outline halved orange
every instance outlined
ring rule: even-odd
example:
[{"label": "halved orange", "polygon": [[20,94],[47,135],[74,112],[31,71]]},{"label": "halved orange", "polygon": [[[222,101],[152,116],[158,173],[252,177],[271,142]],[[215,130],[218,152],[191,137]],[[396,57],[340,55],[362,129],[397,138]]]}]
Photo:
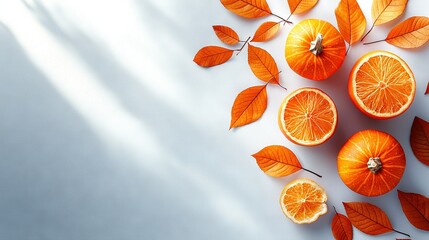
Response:
[{"label": "halved orange", "polygon": [[279,116],[278,118],[279,126],[284,135],[291,141],[297,144],[307,146],[313,146],[321,144],[329,139],[335,131],[337,124],[337,112],[336,107],[332,99],[327,94],[316,88],[300,88],[291,93],[284,99],[279,111]]},{"label": "halved orange", "polygon": [[395,117],[406,111],[412,103],[415,95],[416,87],[415,79],[413,73],[405,61],[398,56],[390,52],[377,50],[370,52],[364,55],[357,61],[353,67],[349,77],[348,91],[352,101],[358,109],[368,116],[377,119],[387,119]]},{"label": "halved orange", "polygon": [[325,190],[321,187],[315,182],[309,179],[301,178],[302,179],[297,179],[287,184],[284,188],[281,194],[280,199],[280,204],[283,211],[285,215],[295,223],[300,224],[307,224],[316,221],[319,217],[327,212],[327,204],[326,206],[327,196]]}]

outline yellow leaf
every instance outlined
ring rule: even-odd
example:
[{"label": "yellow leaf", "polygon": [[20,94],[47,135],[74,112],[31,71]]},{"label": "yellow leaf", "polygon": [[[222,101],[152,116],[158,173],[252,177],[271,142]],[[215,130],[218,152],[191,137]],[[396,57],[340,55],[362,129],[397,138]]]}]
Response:
[{"label": "yellow leaf", "polygon": [[269,40],[276,36],[280,28],[280,23],[278,22],[265,22],[261,24],[256,31],[252,40],[250,41],[253,42],[264,42]]},{"label": "yellow leaf", "polygon": [[425,44],[429,39],[429,18],[421,16],[416,16],[407,19],[396,26],[391,30],[385,40],[387,42],[395,46],[403,48],[416,48],[421,46]]},{"label": "yellow leaf", "polygon": [[261,86],[256,86],[248,88],[243,91],[239,93],[234,102],[231,112],[231,119],[230,128],[239,127],[253,122],[259,119],[265,111],[267,106],[267,98],[266,85]]},{"label": "yellow leaf", "polygon": [[288,2],[291,14],[301,14],[306,12],[310,10],[317,4],[318,0],[288,0]]},{"label": "yellow leaf", "polygon": [[202,67],[210,67],[222,64],[229,60],[232,56],[234,50],[229,49],[217,46],[207,46],[200,49],[195,56],[193,61]]},{"label": "yellow leaf", "polygon": [[242,17],[249,18],[258,18],[267,16],[271,14],[271,11],[266,1],[267,0],[221,0],[221,2],[225,8],[234,13]]},{"label": "yellow leaf", "polygon": [[248,63],[252,71],[255,75],[257,77],[261,80],[267,82],[272,81],[270,82],[278,84],[279,77],[279,73],[277,65],[275,61],[271,55],[265,50],[261,48],[253,46],[249,44],[248,47]]},{"label": "yellow leaf", "polygon": [[215,33],[220,40],[226,44],[231,45],[237,44],[239,41],[239,37],[237,33],[231,28],[226,26],[219,25],[215,25],[214,24],[213,29],[215,32]]},{"label": "yellow leaf", "polygon": [[335,13],[339,30],[346,42],[347,42],[351,45],[358,41],[362,36],[365,31],[366,27],[366,20],[364,15],[359,5],[356,0],[341,0],[335,11]]},{"label": "yellow leaf", "polygon": [[395,19],[401,15],[404,11],[407,4],[408,0],[373,0],[372,9],[371,13],[374,25],[378,25],[386,23],[391,21]]}]

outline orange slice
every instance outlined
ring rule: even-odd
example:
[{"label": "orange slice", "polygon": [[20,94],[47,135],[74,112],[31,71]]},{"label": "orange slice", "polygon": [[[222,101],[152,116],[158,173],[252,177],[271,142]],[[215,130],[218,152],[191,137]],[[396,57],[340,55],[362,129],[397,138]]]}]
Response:
[{"label": "orange slice", "polygon": [[376,119],[387,119],[395,117],[406,111],[412,103],[415,95],[416,87],[416,82],[413,73],[405,61],[395,54],[385,51],[374,51],[366,54],[359,59],[355,64],[350,74],[349,79],[348,91],[351,99],[357,108],[365,114]]},{"label": "orange slice", "polygon": [[325,93],[318,89],[312,88],[301,88],[288,95],[284,100],[279,111],[279,118],[278,120],[280,128],[285,136],[291,141],[297,144],[307,146],[312,146],[321,144],[329,139],[335,131],[337,124],[337,112],[336,107],[332,99]]},{"label": "orange slice", "polygon": [[295,223],[300,224],[307,224],[316,221],[319,217],[327,212],[327,205],[325,204],[327,200],[327,196],[325,190],[321,187],[315,182],[309,179],[301,178],[302,179],[297,179],[287,184],[284,188],[281,194],[280,199],[280,204],[285,215]]}]

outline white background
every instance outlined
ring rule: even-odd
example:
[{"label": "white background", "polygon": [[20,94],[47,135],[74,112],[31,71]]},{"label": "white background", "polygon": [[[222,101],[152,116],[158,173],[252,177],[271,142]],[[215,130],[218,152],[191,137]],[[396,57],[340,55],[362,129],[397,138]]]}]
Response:
[{"label": "white background", "polygon": [[[416,160],[409,146],[409,134],[414,115],[429,120],[429,96],[424,96],[428,75],[429,45],[413,50],[404,50],[382,43],[365,46],[358,44],[352,48],[340,70],[328,80],[317,82],[303,79],[289,69],[284,58],[284,44],[290,25],[282,27],[280,35],[268,43],[254,44],[270,51],[282,72],[281,81],[289,92],[275,86],[268,86],[269,104],[264,116],[253,124],[234,130],[229,130],[230,110],[236,95],[245,88],[263,83],[254,77],[247,64],[247,49],[224,65],[208,69],[200,68],[192,60],[196,52],[205,45],[221,45],[210,26],[218,24],[228,25],[237,31],[243,40],[252,35],[263,21],[278,19],[272,17],[256,20],[242,19],[225,10],[218,0],[159,1],[151,0],[31,0],[0,0],[0,240],[66,239],[93,240],[124,239],[331,239],[332,205],[343,214],[342,201],[367,201],[378,205],[386,212],[395,228],[411,234],[414,239],[427,239],[429,235],[413,227],[406,219],[400,207],[396,189],[381,197],[369,198],[355,194],[344,185],[337,174],[336,157],[341,145],[356,131],[370,128],[386,131],[398,139],[406,152],[407,168],[398,188],[403,191],[416,192],[429,196],[428,180],[429,168]],[[417,82],[417,93],[414,103],[406,113],[392,120],[378,121],[366,117],[351,104],[346,89],[348,74],[353,64],[363,53],[376,49],[389,50],[401,56],[414,71]],[[291,91],[304,86],[318,87],[328,93],[336,102],[339,114],[339,125],[332,139],[319,147],[300,147],[286,140],[277,126],[277,111],[283,98]],[[295,225],[283,215],[278,202],[279,194],[286,183],[299,177],[307,177],[315,180],[327,190],[329,212],[312,225]],[[321,179],[302,171],[281,179],[274,179],[262,173],[250,155],[271,144],[281,144],[294,151],[304,166],[323,175]],[[429,16],[427,1],[411,0],[404,15],[392,23],[376,27],[366,40],[371,41],[384,38],[392,27],[404,19],[416,15]],[[334,10],[339,1],[321,0],[314,9],[302,16],[292,16],[291,20],[296,23],[305,18],[321,18],[336,25]],[[289,11],[285,0],[268,0],[273,13],[287,18]],[[354,229],[355,239],[395,239],[403,236],[391,233],[373,238]],[[360,4],[370,25],[370,1],[360,0]]]}]

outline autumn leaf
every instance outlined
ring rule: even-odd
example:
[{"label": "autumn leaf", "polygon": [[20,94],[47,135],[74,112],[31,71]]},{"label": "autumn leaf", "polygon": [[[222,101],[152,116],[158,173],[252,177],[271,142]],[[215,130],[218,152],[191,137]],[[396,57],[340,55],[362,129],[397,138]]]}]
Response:
[{"label": "autumn leaf", "polygon": [[393,20],[400,16],[404,11],[408,2],[408,0],[373,0],[372,8],[371,11],[371,15],[373,20],[373,24],[376,25],[384,24]]},{"label": "autumn leaf", "polygon": [[310,10],[317,4],[318,0],[288,0],[288,4],[290,9],[291,16],[293,14],[301,14],[306,12]]},{"label": "autumn leaf", "polygon": [[371,12],[373,23],[370,29],[364,36],[361,40],[361,41],[371,32],[374,27],[374,26],[386,23],[391,21],[399,17],[404,11],[408,2],[408,0],[373,0]]},{"label": "autumn leaf", "polygon": [[278,85],[279,79],[279,73],[277,65],[275,61],[271,55],[265,50],[261,48],[253,46],[249,44],[248,47],[248,63],[252,71],[256,77],[263,81],[268,82],[277,83]]},{"label": "autumn leaf", "polygon": [[425,44],[429,39],[429,17],[416,16],[407,19],[396,26],[391,30],[385,40],[387,42],[395,46],[403,48],[416,48],[421,46]]},{"label": "autumn leaf", "polygon": [[333,235],[336,240],[352,240],[353,238],[353,230],[352,225],[349,219],[344,215],[339,213],[335,210],[335,214],[331,224],[331,228],[332,232]]},{"label": "autumn leaf", "polygon": [[210,67],[222,64],[229,60],[232,56],[234,50],[229,49],[217,46],[207,46],[200,49],[195,56],[193,60],[197,64],[202,67]]},{"label": "autumn leaf", "polygon": [[272,145],[264,148],[258,152],[252,155],[256,160],[259,167],[263,171],[268,175],[274,177],[283,177],[291,174],[302,169],[306,171],[310,172],[320,177],[321,176],[309,170],[302,167],[299,161],[294,153],[289,149],[283,146],[277,145]]},{"label": "autumn leaf", "polygon": [[222,42],[229,45],[233,45],[238,43],[239,41],[239,37],[237,33],[231,28],[227,26],[218,25],[214,25],[213,28],[213,29],[215,33]]},{"label": "autumn leaf", "polygon": [[276,36],[280,28],[280,23],[278,22],[274,22],[268,21],[270,22],[265,22],[260,25],[256,31],[251,41],[252,42],[265,42],[271,39]]},{"label": "autumn leaf", "polygon": [[339,30],[346,42],[347,42],[351,45],[358,41],[364,33],[366,28],[366,20],[364,15],[359,5],[356,0],[341,0],[335,11],[335,13]]},{"label": "autumn leaf", "polygon": [[413,152],[417,159],[423,163],[429,166],[429,122],[426,121],[416,116],[414,119],[411,130],[410,139],[410,144]]},{"label": "autumn leaf", "polygon": [[239,93],[234,102],[231,113],[231,119],[230,128],[239,127],[253,122],[259,119],[265,111],[267,106],[267,98],[266,85],[261,86],[256,86],[248,88],[243,91]]},{"label": "autumn leaf", "polygon": [[249,18],[258,18],[267,16],[271,14],[271,11],[266,0],[221,0],[221,2],[225,8],[234,13],[242,17]]},{"label": "autumn leaf", "polygon": [[370,235],[377,235],[382,234],[393,231],[411,237],[407,234],[394,229],[393,228],[386,214],[378,207],[372,204],[364,202],[348,202],[350,203],[343,202],[347,215],[352,224],[358,229],[363,232]]},{"label": "autumn leaf", "polygon": [[429,199],[422,195],[414,193],[408,193],[398,190],[398,197],[400,201],[402,209],[407,218],[411,224],[417,228],[422,230],[429,231]]},{"label": "autumn leaf", "polygon": [[429,83],[428,81],[427,87],[425,93],[425,95],[429,94]]}]

